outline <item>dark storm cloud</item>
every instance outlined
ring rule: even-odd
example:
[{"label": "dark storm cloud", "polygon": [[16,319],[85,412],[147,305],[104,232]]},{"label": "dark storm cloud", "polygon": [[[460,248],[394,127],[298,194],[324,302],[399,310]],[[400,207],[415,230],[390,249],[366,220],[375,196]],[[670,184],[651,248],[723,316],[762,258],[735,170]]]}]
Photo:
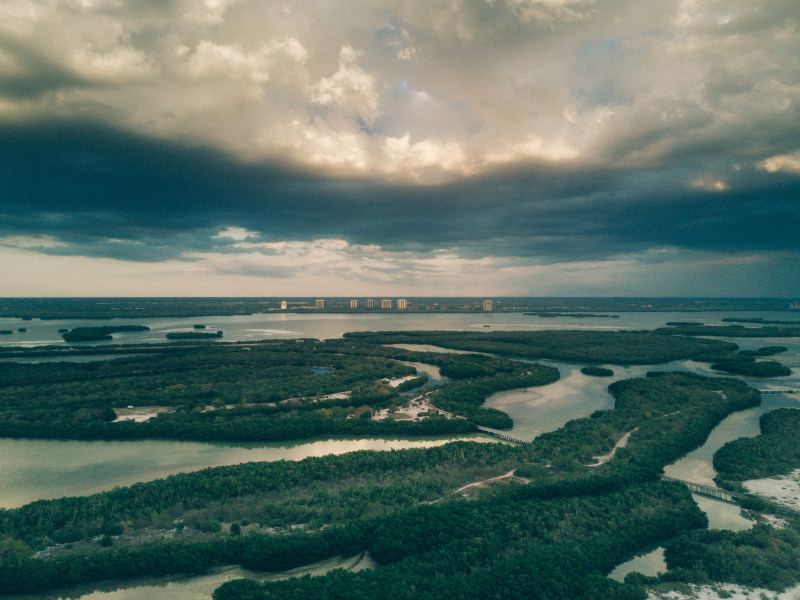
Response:
[{"label": "dark storm cloud", "polygon": [[163,142],[97,125],[53,121],[24,126],[3,125],[0,131],[0,206],[5,234],[51,235],[67,245],[41,249],[49,254],[71,254],[154,261],[177,257],[186,252],[243,252],[234,239],[214,236],[225,227],[242,227],[252,232],[247,242],[341,238],[353,243],[421,253],[458,246],[465,255],[540,257],[543,261],[589,260],[665,246],[719,252],[795,250],[800,221],[797,205],[800,181],[796,175],[769,174],[751,169],[731,174],[724,189],[691,188],[690,181],[699,179],[707,166],[688,161],[657,170],[546,167],[535,163],[449,184],[423,186],[325,178],[281,163],[239,161],[217,150]]},{"label": "dark storm cloud", "polygon": [[15,100],[27,100],[34,99],[56,90],[80,87],[91,87],[90,83],[56,61],[49,58],[27,44],[21,43],[11,36],[0,31],[0,46],[16,64],[13,69],[0,69],[0,97]]}]

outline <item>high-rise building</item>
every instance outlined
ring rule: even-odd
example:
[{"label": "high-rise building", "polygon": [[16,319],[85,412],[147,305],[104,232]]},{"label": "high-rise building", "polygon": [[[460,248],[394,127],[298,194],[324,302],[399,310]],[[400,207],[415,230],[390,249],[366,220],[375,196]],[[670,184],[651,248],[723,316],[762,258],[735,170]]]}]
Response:
[{"label": "high-rise building", "polygon": [[381,309],[391,309],[392,307],[392,300],[390,299],[382,299],[381,302]]},{"label": "high-rise building", "polygon": [[350,308],[353,309],[357,309],[358,307],[358,300],[356,299],[351,299],[350,302]]},{"label": "high-rise building", "polygon": [[325,300],[323,299],[316,299],[315,302],[315,308],[318,309],[324,309],[325,307]]},{"label": "high-rise building", "polygon": [[366,299],[365,302],[365,308],[370,309],[374,309],[375,307],[375,300],[373,299]]},{"label": "high-rise building", "polygon": [[288,306],[288,305],[287,301],[283,300],[285,301],[281,301],[280,308],[282,310],[287,310]]},{"label": "high-rise building", "polygon": [[482,305],[484,313],[485,312],[492,312],[493,310],[493,301],[489,299],[484,299]]},{"label": "high-rise building", "polygon": [[397,300],[397,309],[402,310],[406,309],[407,307],[407,300],[402,298]]}]

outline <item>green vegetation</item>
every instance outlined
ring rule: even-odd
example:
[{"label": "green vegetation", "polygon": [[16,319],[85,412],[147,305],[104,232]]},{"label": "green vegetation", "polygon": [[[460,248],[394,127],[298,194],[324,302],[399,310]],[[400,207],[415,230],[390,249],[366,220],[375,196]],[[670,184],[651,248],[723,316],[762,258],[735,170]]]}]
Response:
[{"label": "green vegetation", "polygon": [[[320,597],[335,590],[335,597],[362,598],[405,597],[412,588],[417,596],[426,598],[483,597],[508,597],[512,590],[538,597],[540,592],[552,597],[587,598],[643,598],[642,590],[604,579],[604,573],[635,548],[702,525],[706,522],[683,486],[660,482],[630,486],[614,492],[585,498],[517,499],[502,489],[476,501],[450,500],[431,505],[421,504],[380,517],[358,519],[344,525],[313,532],[234,535],[219,532],[204,539],[181,539],[185,533],[170,541],[151,542],[135,546],[113,543],[111,547],[69,552],[50,559],[33,558],[22,543],[8,541],[0,574],[0,589],[4,593],[31,593],[103,579],[178,573],[199,573],[219,564],[240,564],[252,569],[279,571],[336,555],[350,555],[366,550],[381,566],[378,570],[352,574],[336,571],[323,578],[297,579],[262,587],[254,582],[226,584],[215,594],[216,598],[266,597],[297,598]],[[264,596],[241,596],[242,590],[260,590]]]},{"label": "green vegetation", "polygon": [[[424,597],[440,597],[448,589],[508,595],[510,589],[570,598],[643,598],[641,589],[608,581],[602,576],[636,550],[705,524],[684,486],[655,480],[663,466],[701,443],[715,425],[729,413],[758,403],[758,393],[737,380],[708,378],[681,373],[658,373],[646,378],[617,382],[610,387],[617,407],[571,423],[526,445],[455,443],[431,449],[388,452],[362,452],[290,462],[254,463],[205,470],[84,497],[35,502],[17,509],[0,511],[0,537],[7,540],[0,572],[0,593],[32,592],[101,579],[201,572],[215,565],[238,564],[255,569],[282,570],[333,556],[368,551],[381,566],[377,571],[354,575],[334,573],[323,579],[302,580],[256,588],[283,597],[312,597],[317,589],[343,584],[371,599],[385,589],[394,597],[413,584]],[[456,489],[513,470],[531,480],[529,484],[492,486],[465,503]],[[603,466],[589,467],[593,456],[607,452],[625,432],[632,432],[628,444]],[[174,539],[137,543],[136,535],[144,531],[169,533]],[[232,598],[257,584],[238,583],[223,587],[220,598]],[[255,523],[233,536],[221,523]],[[90,541],[104,534],[114,539],[110,547]],[[74,543],[73,550],[52,552],[55,543]],[[49,550],[38,558],[32,558],[34,551]]]},{"label": "green vegetation", "polygon": [[148,331],[150,327],[138,325],[116,325],[114,326],[90,327],[83,327],[75,328],[62,334],[63,339],[67,342],[75,342],[98,341],[113,340],[112,334],[116,332]]},{"label": "green vegetation", "polygon": [[172,340],[187,340],[210,339],[215,339],[222,338],[224,332],[220,331],[214,332],[216,333],[196,331],[189,332],[171,332],[166,334],[166,338]]},{"label": "green vegetation", "polygon": [[654,333],[673,335],[726,337],[741,338],[788,337],[800,337],[800,326],[772,327],[747,327],[740,325],[715,326],[684,322],[667,323],[668,327],[656,329]]},{"label": "green vegetation", "polygon": [[[383,380],[413,375],[416,370],[390,357],[425,362],[429,355],[335,340],[326,342],[293,340],[263,343],[152,347],[148,355],[85,363],[9,364],[0,374],[0,436],[76,439],[148,439],[269,441],[305,438],[320,435],[432,435],[475,431],[476,424],[505,429],[513,424],[506,414],[480,406],[488,396],[498,391],[547,384],[559,379],[557,369],[476,355],[462,356],[437,355],[431,359],[458,379],[429,392],[437,407],[467,419],[448,419],[435,413],[418,422],[389,419],[352,418],[405,402],[397,394],[422,384],[421,379],[402,387],[393,387]],[[155,403],[169,409],[144,422],[125,421],[109,422],[109,411],[128,406],[150,406]],[[59,394],[52,394],[53,385],[58,385]],[[314,373],[322,367],[323,376]]]},{"label": "green vegetation", "polygon": [[791,375],[792,370],[780,363],[773,361],[734,360],[711,364],[711,368],[715,370],[741,375],[753,377],[774,377]]},{"label": "green vegetation", "polygon": [[559,317],[586,318],[619,318],[619,315],[615,315],[591,313],[582,313],[578,312],[572,313],[546,312],[541,312],[531,313],[525,312],[525,316],[535,316],[551,318]]},{"label": "green vegetation", "polygon": [[768,320],[761,318],[723,318],[722,321],[724,322],[747,323],[764,324],[787,325],[800,325],[800,321],[794,320]]},{"label": "green vegetation", "polygon": [[789,473],[800,466],[800,446],[797,439],[800,428],[800,411],[793,409],[779,409],[763,414],[760,419],[761,434],[753,438],[741,438],[727,443],[715,453],[713,461],[720,480],[737,481],[760,478]]},{"label": "green vegetation", "polygon": [[[370,554],[381,566],[376,570],[356,573],[334,572],[322,577],[261,584],[241,580],[225,584],[214,593],[215,600],[275,598],[392,598],[455,599],[511,598],[644,599],[643,590],[606,579],[604,575],[623,556],[646,539],[657,539],[703,525],[704,518],[680,487],[668,488],[662,482],[634,486],[609,494],[583,498],[569,498],[547,501],[509,499],[504,493],[496,493],[490,501],[458,502],[419,507],[386,519],[378,525],[374,541],[368,547]],[[659,514],[655,519],[648,502],[656,504]],[[601,519],[606,526],[598,530],[595,519]]]},{"label": "green vegetation", "polygon": [[608,368],[593,366],[582,367],[580,372],[588,376],[601,377],[610,377],[614,375],[614,371]]},{"label": "green vegetation", "polygon": [[784,346],[765,346],[755,350],[740,350],[739,353],[744,356],[758,357],[771,356],[785,352],[789,349]]},{"label": "green vegetation", "polygon": [[[657,480],[664,466],[702,444],[712,429],[731,412],[758,405],[760,395],[740,380],[679,373],[649,373],[646,378],[618,381],[608,387],[616,407],[573,421],[522,446],[460,442],[423,450],[351,453],[292,462],[254,463],[203,470],[84,497],[38,501],[16,509],[0,510],[0,594],[32,593],[108,579],[204,572],[215,566],[234,564],[257,570],[280,571],[336,556],[369,552],[379,568],[357,573],[334,571],[325,576],[262,584],[245,579],[225,584],[214,593],[217,600],[252,600],[264,598],[551,598],[643,600],[649,578],[633,575],[622,585],[604,577],[614,566],[645,547],[664,543],[670,570],[663,581],[732,581],[781,589],[797,580],[799,571],[797,523],[780,533],[766,527],[735,534],[696,531],[707,524],[684,485]],[[548,384],[558,379],[557,369],[485,355],[417,352],[386,346],[393,343],[426,344],[516,357],[572,360],[596,364],[642,364],[687,358],[747,362],[734,343],[632,332],[553,332],[503,333],[397,332],[347,335],[344,339],[136,347],[143,355],[86,363],[6,364],[0,374],[0,434],[67,438],[288,439],[319,434],[424,434],[475,430],[475,425],[510,426],[508,415],[481,406],[495,391]],[[404,361],[434,364],[449,381],[423,390],[432,406],[465,418],[433,416],[418,422],[370,419],[377,410],[402,404],[401,392],[418,389],[427,378],[418,376],[394,387],[387,381],[416,374]],[[788,443],[800,423],[777,412],[775,424],[764,417],[758,443],[770,448]],[[171,411],[143,423],[115,422],[115,408],[151,406],[154,400]],[[515,480],[464,489],[468,485],[512,472]],[[608,453],[625,434],[628,443],[603,464],[594,458]],[[774,456],[795,456],[789,450],[777,449]],[[583,369],[596,373],[608,370],[592,365]],[[59,355],[56,350],[36,349],[37,353]]]},{"label": "green vegetation", "polygon": [[780,530],[764,525],[755,525],[752,530],[737,532],[714,530],[696,531],[679,536],[665,544],[665,560],[670,571],[661,577],[661,581],[685,581],[695,583],[708,583],[714,581],[722,581],[748,586],[766,588],[779,591],[797,583],[800,570],[800,535],[795,528]]},{"label": "green vegetation", "polygon": [[357,332],[345,334],[345,339],[357,340],[374,344],[429,344],[452,349],[487,353],[531,359],[547,359],[591,363],[616,364],[658,364],[676,360],[695,358],[700,360],[708,354],[726,354],[736,351],[737,345],[726,342],[685,337],[659,335],[649,332],[570,331],[496,332],[479,333],[458,332],[415,331],[411,332]]}]

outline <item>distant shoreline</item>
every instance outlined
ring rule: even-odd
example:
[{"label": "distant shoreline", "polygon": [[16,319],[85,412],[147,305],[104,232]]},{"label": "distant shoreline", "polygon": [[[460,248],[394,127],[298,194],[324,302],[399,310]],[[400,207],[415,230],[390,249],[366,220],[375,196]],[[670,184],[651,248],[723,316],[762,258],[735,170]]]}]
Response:
[{"label": "distant shoreline", "polygon": [[[0,318],[39,319],[43,320],[184,317],[206,317],[263,314],[402,314],[483,313],[489,316],[494,313],[531,313],[546,317],[598,317],[615,318],[608,312],[773,312],[796,311],[800,317],[797,300],[782,298],[622,298],[600,297],[595,298],[515,297],[410,297],[366,298],[360,297],[323,297],[322,308],[316,308],[316,298],[306,297],[240,298],[0,298]],[[484,311],[483,300],[492,300],[492,310]],[[390,300],[392,308],[379,308],[383,299]],[[406,301],[406,309],[397,309],[398,301]],[[355,301],[357,308],[351,308],[351,301]],[[374,306],[367,305],[368,300],[374,301]]]}]

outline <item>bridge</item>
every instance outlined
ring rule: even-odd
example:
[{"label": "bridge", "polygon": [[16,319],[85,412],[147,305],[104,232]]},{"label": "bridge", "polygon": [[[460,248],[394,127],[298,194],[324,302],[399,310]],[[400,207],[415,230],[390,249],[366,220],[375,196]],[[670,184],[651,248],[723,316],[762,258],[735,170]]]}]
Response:
[{"label": "bridge", "polygon": [[685,484],[693,493],[704,496],[727,502],[737,504],[748,497],[747,495],[734,492],[713,486],[709,486],[667,476],[662,474],[662,480],[674,481]]},{"label": "bridge", "polygon": [[530,444],[533,440],[512,434],[507,432],[486,427],[482,426],[477,426],[478,429],[483,432],[494,436],[503,439],[514,442],[520,444]]},{"label": "bridge", "polygon": [[761,395],[772,394],[795,394],[800,393],[800,390],[794,389],[789,389],[785,390],[760,390]]},{"label": "bridge", "polygon": [[695,483],[680,479],[662,475],[663,480],[675,481],[684,484],[694,493],[726,502],[737,504],[749,498],[756,499],[771,511],[780,514],[787,514],[796,516],[800,516],[800,511],[796,509],[759,496],[753,496],[746,494],[733,492],[720,488]]}]

